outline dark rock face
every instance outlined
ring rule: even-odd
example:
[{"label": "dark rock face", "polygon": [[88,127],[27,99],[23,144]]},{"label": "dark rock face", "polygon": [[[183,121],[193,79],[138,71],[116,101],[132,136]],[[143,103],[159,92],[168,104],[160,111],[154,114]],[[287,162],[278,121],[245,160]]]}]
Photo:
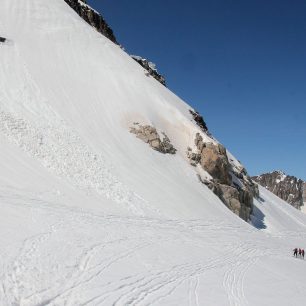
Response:
[{"label": "dark rock face", "polygon": [[112,30],[108,25],[101,15],[94,10],[89,6],[87,4],[86,0],[64,0],[76,13],[99,32],[108,38],[116,44],[118,44],[118,43],[114,34]]},{"label": "dark rock face", "polygon": [[206,124],[203,118],[197,111],[189,110],[189,111],[192,115],[194,120],[203,132],[208,133],[208,129]]},{"label": "dark rock face", "polygon": [[149,144],[151,148],[159,152],[166,154],[175,154],[177,150],[175,149],[171,143],[169,138],[168,137],[165,133],[162,133],[163,137],[161,138],[157,131],[154,127],[147,125],[141,125],[138,123],[134,123],[134,127],[130,127],[130,132],[136,135],[136,137],[143,141],[144,142]]},{"label": "dark rock face", "polygon": [[306,188],[306,183],[299,179],[293,176],[286,175],[281,171],[273,171],[275,172],[268,173],[253,177],[252,179],[256,182],[270,191],[296,208],[299,209],[303,206],[306,201],[306,193],[305,186]]},{"label": "dark rock face", "polygon": [[163,85],[166,86],[166,82],[164,76],[163,76],[160,74],[158,72],[154,63],[151,62],[146,59],[142,58],[138,56],[131,55],[131,57],[145,69],[147,70],[149,75],[150,75]]},{"label": "dark rock face", "polygon": [[191,148],[187,148],[187,157],[189,158],[191,165],[195,166],[199,165],[212,176],[212,180],[202,179],[200,175],[199,176],[200,181],[211,189],[229,209],[246,221],[249,221],[253,208],[253,198],[259,196],[258,186],[254,184],[244,168],[238,169],[233,167],[228,159],[226,149],[220,144],[208,143],[204,143],[201,135],[197,132],[195,140],[196,152],[192,152]]},{"label": "dark rock face", "polygon": [[4,43],[6,40],[6,38],[0,37],[0,43]]}]

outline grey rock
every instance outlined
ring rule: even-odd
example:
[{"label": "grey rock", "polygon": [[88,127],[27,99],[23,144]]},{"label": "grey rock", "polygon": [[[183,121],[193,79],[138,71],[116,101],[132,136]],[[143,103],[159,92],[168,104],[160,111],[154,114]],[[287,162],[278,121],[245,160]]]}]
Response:
[{"label": "grey rock", "polygon": [[200,113],[194,110],[189,110],[189,111],[193,117],[193,118],[196,123],[200,128],[203,132],[208,133],[208,128],[205,122],[203,117],[199,114]]},{"label": "grey rock", "polygon": [[303,206],[306,201],[306,184],[303,180],[299,179],[294,176],[288,175],[281,171],[272,171],[274,172],[267,173],[257,176],[251,178],[260,185],[266,188],[273,193],[296,208],[299,209]]},{"label": "grey rock", "polygon": [[86,0],[64,0],[77,14],[100,33],[104,35],[104,36],[108,38],[116,44],[118,44],[118,43],[112,29],[111,29],[102,16],[88,5]]},{"label": "grey rock", "polygon": [[139,56],[131,55],[132,58],[139,64],[148,72],[147,76],[151,76],[154,78],[163,85],[166,86],[166,81],[164,76],[160,74],[156,68],[155,64],[154,64],[146,59],[143,58]]},{"label": "grey rock", "polygon": [[171,143],[169,138],[168,137],[165,133],[162,133],[163,138],[161,140],[161,138],[157,131],[154,127],[147,125],[143,126],[139,124],[135,124],[133,125],[135,126],[130,128],[130,132],[136,135],[136,137],[143,141],[143,142],[148,143],[151,147],[153,149],[162,153],[167,154],[175,154],[177,150],[174,147]]}]

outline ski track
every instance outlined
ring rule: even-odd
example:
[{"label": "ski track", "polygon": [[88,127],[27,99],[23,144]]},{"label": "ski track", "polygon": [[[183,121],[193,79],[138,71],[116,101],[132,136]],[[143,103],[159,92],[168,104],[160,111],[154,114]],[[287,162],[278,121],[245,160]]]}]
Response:
[{"label": "ski track", "polygon": [[[174,220],[163,220],[132,217],[124,218],[115,216],[99,215],[73,210],[63,213],[67,208],[45,203],[43,207],[35,207],[35,212],[38,216],[42,214],[48,214],[52,220],[58,220],[45,226],[39,233],[24,239],[16,257],[5,269],[2,291],[5,293],[6,305],[20,305],[25,306],[48,305],[156,305],[162,303],[181,287],[187,288],[191,305],[200,305],[198,294],[200,278],[205,277],[205,273],[213,269],[226,269],[223,284],[231,305],[248,305],[243,292],[244,277],[251,265],[256,264],[256,259],[264,254],[264,252],[252,252],[253,245],[244,245],[228,244],[224,246],[225,251],[204,261],[179,263],[173,266],[169,266],[163,270],[155,270],[127,275],[115,281],[108,281],[103,277],[116,265],[134,257],[136,253],[152,248],[157,244],[166,245],[180,235],[182,243],[197,244],[198,240],[190,241],[190,234],[200,235],[202,228],[202,233],[214,240],[215,235],[225,230],[214,222],[201,224],[199,220],[190,221]],[[42,252],[47,245],[60,237],[65,236],[67,232],[73,233],[77,228],[104,225],[105,232],[114,223],[118,223],[118,231],[111,236],[106,235],[103,239],[93,239],[97,242],[90,241],[79,241],[84,246],[75,248],[75,264],[58,283],[44,288],[35,288],[40,274]],[[94,284],[99,284],[101,294],[85,300],[79,293],[90,289]],[[128,236],[132,233],[143,233],[134,241],[132,237],[125,238],[119,230],[124,227],[130,230]],[[151,236],[150,231],[157,228],[169,234],[162,236]],[[236,234],[237,228],[228,226],[225,231],[232,231],[232,236]],[[7,198],[8,202],[18,200],[18,191],[14,196]],[[53,266],[57,265],[54,258],[50,257]],[[51,256],[50,252],[44,252],[45,256]],[[59,216],[69,216],[64,219]],[[32,277],[37,281],[31,282]],[[34,270],[27,267],[36,267]],[[28,287],[29,282],[33,284]]]},{"label": "ski track", "polygon": [[240,246],[240,252],[236,255],[237,257],[235,262],[231,264],[229,269],[225,272],[224,276],[223,283],[224,288],[227,293],[230,305],[236,306],[249,305],[244,294],[244,283],[245,275],[252,265],[255,265],[259,257],[265,255],[263,251],[259,256],[255,249],[249,248],[245,249]]}]

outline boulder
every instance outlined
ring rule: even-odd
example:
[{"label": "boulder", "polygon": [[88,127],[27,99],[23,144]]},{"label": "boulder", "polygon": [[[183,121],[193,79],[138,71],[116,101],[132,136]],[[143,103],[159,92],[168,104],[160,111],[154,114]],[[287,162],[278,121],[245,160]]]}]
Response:
[{"label": "boulder", "polygon": [[230,165],[229,161],[227,157],[225,148],[221,144],[216,145],[212,143],[208,143],[203,145],[203,147],[200,141],[198,144],[201,150],[201,157],[200,164],[213,178],[217,180],[222,184],[231,185],[232,181],[231,182],[231,177],[229,173],[230,169]]},{"label": "boulder", "polygon": [[165,133],[162,133],[163,137],[161,138],[157,131],[155,127],[147,125],[143,126],[137,123],[134,123],[134,126],[130,128],[130,132],[136,135],[137,138],[150,145],[152,149],[165,154],[175,154],[177,150],[174,147],[171,143],[169,138],[168,137]]}]

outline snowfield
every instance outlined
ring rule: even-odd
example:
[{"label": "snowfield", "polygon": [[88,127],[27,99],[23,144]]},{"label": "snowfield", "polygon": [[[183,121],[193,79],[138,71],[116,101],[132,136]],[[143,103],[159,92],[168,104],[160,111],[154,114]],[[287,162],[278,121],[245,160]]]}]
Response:
[{"label": "snowfield", "polygon": [[[8,39],[0,45],[0,306],[119,305],[229,305],[233,306],[256,305],[304,305],[306,301],[306,262],[291,255],[294,247],[306,247],[306,216],[261,187],[260,198],[255,201],[255,210],[250,224],[243,221],[231,212],[207,187],[200,183],[193,168],[186,161],[186,148],[193,145],[194,136],[199,130],[189,115],[190,107],[157,81],[146,75],[142,67],[117,46],[95,31],[70,9],[63,0],[2,0],[0,14],[0,36]],[[164,155],[153,150],[130,133],[129,129],[134,122],[152,125],[165,132],[178,150],[176,155]]]}]

